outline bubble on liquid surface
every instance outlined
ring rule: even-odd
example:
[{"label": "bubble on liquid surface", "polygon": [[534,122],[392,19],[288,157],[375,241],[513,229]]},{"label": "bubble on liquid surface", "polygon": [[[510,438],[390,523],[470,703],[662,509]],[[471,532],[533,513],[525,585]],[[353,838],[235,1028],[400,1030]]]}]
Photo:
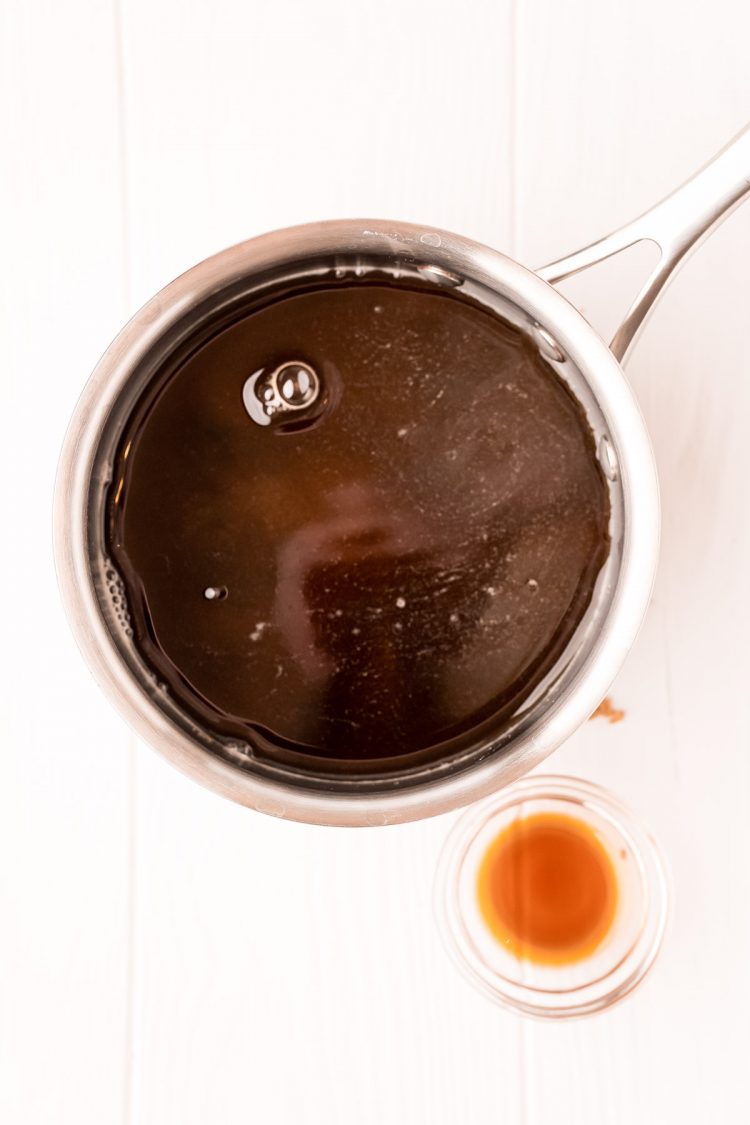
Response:
[{"label": "bubble on liquid surface", "polygon": [[557,341],[548,330],[537,324],[534,330],[537,345],[542,355],[546,358],[555,362],[563,362],[565,359],[565,353]]},{"label": "bubble on liquid surface", "polygon": [[611,441],[605,434],[600,439],[598,448],[599,456],[599,460],[606,477],[613,482],[617,480],[619,473],[617,456]]},{"label": "bubble on liquid surface", "polygon": [[209,586],[204,589],[203,594],[204,598],[209,601],[213,601],[224,600],[228,594],[228,588],[225,586]]},{"label": "bubble on liquid surface", "polygon": [[287,405],[296,408],[300,408],[307,405],[315,399],[317,392],[317,377],[312,369],[304,365],[293,363],[282,367],[277,376],[277,384],[280,390],[281,396]]}]

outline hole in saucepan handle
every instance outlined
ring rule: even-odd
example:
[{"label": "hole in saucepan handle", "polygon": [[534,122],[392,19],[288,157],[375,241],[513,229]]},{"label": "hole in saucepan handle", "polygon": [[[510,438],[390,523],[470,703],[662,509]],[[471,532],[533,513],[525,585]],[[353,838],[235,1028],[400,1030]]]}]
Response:
[{"label": "hole in saucepan handle", "polygon": [[621,327],[623,310],[628,308],[659,262],[659,250],[652,242],[643,240],[599,263],[594,271],[585,270],[564,279],[555,286],[571,303],[577,307],[603,340],[610,341]]},{"label": "hole in saucepan handle", "polygon": [[610,346],[618,360],[623,361],[655,302],[678,267],[711,231],[750,194],[750,126],[730,142],[717,156],[674,192],[635,220],[604,238],[537,271],[542,279],[555,284],[646,240],[656,243],[661,252],[659,258],[613,336]]}]

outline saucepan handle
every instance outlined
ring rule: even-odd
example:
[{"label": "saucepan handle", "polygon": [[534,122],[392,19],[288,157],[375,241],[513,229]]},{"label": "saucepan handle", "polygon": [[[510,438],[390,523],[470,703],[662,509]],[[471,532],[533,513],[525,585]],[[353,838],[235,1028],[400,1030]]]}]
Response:
[{"label": "saucepan handle", "polygon": [[646,319],[655,301],[677,268],[710,231],[750,194],[750,127],[747,127],[692,178],[644,214],[606,237],[537,271],[543,279],[553,284],[573,275],[643,240],[654,242],[661,252],[658,262],[633,302],[610,344],[612,352],[622,362]]}]

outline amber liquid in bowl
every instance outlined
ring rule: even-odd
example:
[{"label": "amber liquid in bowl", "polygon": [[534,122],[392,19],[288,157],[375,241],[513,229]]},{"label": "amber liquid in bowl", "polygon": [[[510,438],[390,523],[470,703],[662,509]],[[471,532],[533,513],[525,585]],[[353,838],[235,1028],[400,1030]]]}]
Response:
[{"label": "amber liquid in bowl", "polygon": [[[257,755],[317,768],[380,770],[385,760],[406,763],[413,754],[446,756],[489,721],[497,733],[559,659],[585,612],[609,549],[609,496],[584,411],[567,386],[519,330],[470,299],[423,285],[382,280],[318,284],[281,293],[217,331],[180,360],[157,374],[132,413],[118,449],[107,509],[109,553],[123,580],[136,648],[184,711],[219,737],[244,740]],[[306,363],[320,378],[320,397],[309,413],[259,426],[242,403],[248,377],[287,362]]]},{"label": "amber liquid in bowl", "polygon": [[510,952],[520,958],[544,964],[567,964],[586,958],[599,947],[611,929],[617,908],[618,892],[614,865],[605,847],[590,826],[574,816],[550,812],[536,814],[515,820],[496,837],[483,856],[477,879],[477,891],[481,915],[490,932]]}]

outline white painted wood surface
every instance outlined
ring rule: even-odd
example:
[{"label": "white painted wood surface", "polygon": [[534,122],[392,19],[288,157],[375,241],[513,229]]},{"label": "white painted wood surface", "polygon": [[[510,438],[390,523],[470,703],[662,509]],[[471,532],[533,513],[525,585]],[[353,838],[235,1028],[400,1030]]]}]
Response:
[{"label": "white painted wood surface", "polygon": [[[591,721],[546,766],[607,784],[640,811],[663,842],[674,871],[677,910],[659,967],[635,997],[609,1014],[563,1027],[526,1022],[492,1007],[455,975],[434,932],[429,901],[435,860],[452,818],[384,830],[318,830],[257,816],[198,789],[133,740],[88,679],[61,617],[50,560],[50,492],[63,427],[88,371],[124,318],[171,277],[211,251],[267,229],[320,217],[367,215],[413,219],[457,229],[537,265],[620,224],[666,192],[739,129],[750,112],[750,9],[731,0],[695,7],[672,0],[467,0],[382,0],[377,4],[292,0],[5,0],[0,12],[3,427],[4,611],[0,884],[0,1121],[28,1125],[196,1125],[208,1122],[329,1125],[652,1124],[744,1120],[750,1029],[750,773],[746,585],[748,572],[750,209],[736,214],[686,266],[648,326],[628,368],[657,448],[664,507],[662,564],[647,624],[611,695],[627,716],[617,727]],[[632,265],[612,263],[577,283],[575,295],[597,326],[612,327],[634,284]]]}]

